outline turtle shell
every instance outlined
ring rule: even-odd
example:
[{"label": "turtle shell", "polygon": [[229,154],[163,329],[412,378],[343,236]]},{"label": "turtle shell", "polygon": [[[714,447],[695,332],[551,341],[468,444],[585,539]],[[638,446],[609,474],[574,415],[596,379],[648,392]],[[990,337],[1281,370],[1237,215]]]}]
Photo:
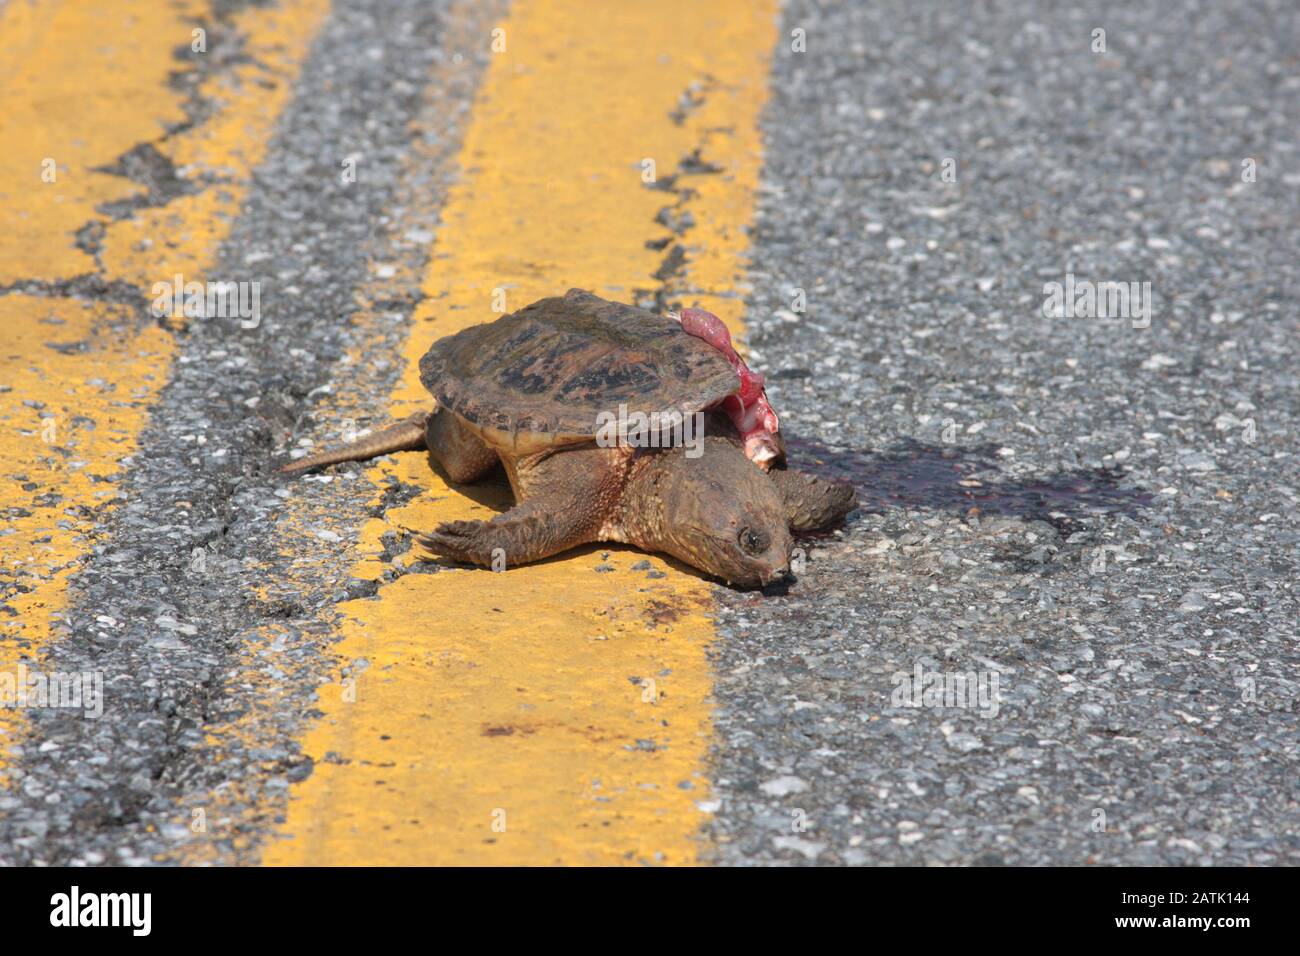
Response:
[{"label": "turtle shell", "polygon": [[420,360],[421,381],[442,407],[452,410],[490,445],[508,453],[526,454],[556,445],[587,442],[596,438],[602,412],[617,415],[622,404],[629,414],[677,411],[684,415],[703,410],[739,390],[739,378],[725,357],[708,343],[683,331],[677,320],[611,301],[575,288],[562,297],[545,298],[492,322],[472,327],[437,341]]}]

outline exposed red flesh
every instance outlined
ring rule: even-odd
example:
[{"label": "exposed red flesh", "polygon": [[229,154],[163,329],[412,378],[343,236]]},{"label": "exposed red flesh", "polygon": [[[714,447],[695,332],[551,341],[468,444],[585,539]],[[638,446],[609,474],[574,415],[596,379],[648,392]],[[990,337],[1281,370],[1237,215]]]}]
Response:
[{"label": "exposed red flesh", "polygon": [[716,315],[701,309],[687,308],[675,317],[687,333],[703,339],[724,355],[740,377],[740,389],[721,403],[723,411],[728,415],[743,439],[746,455],[766,470],[781,455],[779,441],[775,436],[779,429],[779,421],[765,394],[765,381],[762,374],[749,369],[733,347],[728,329]]}]

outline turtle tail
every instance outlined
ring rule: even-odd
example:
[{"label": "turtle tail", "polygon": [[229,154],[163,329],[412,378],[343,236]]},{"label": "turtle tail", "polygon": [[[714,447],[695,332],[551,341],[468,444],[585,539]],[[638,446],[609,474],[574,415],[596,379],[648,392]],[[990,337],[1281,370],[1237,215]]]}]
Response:
[{"label": "turtle tail", "polygon": [[403,420],[350,444],[286,463],[277,470],[282,474],[295,475],[324,466],[341,462],[365,460],[398,451],[426,449],[426,427],[430,412],[420,411]]}]

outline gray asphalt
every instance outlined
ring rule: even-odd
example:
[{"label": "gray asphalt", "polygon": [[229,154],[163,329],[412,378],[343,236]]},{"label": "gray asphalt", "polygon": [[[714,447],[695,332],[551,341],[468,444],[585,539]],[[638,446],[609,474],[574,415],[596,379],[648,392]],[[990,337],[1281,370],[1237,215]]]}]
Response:
[{"label": "gray asphalt", "polygon": [[[796,0],[784,12],[783,36],[805,29],[807,53],[777,52],[749,315],[755,348],[785,429],[823,446],[803,449],[859,483],[866,503],[844,532],[808,544],[808,568],[783,601],[728,595],[716,655],[719,706],[714,831],[723,864],[1295,864],[1300,861],[1297,574],[1300,396],[1297,370],[1300,179],[1296,6],[1283,2],[1068,4],[1001,2],[817,4]],[[1045,318],[1043,287],[1070,272],[1079,280],[1150,282],[1155,298],[1148,329],[1122,318]],[[919,666],[923,674],[997,676],[1000,706],[909,706],[895,691]],[[1106,53],[1091,52],[1093,29],[1106,29]],[[1241,182],[1242,159],[1256,160],[1256,182]],[[806,313],[790,308],[795,289],[806,290]],[[943,181],[944,159],[955,159],[956,182]]]},{"label": "gray asphalt", "polygon": [[[753,231],[751,343],[797,460],[857,482],[864,503],[842,532],[802,542],[807,564],[785,593],[740,594],[722,589],[710,832],[719,864],[1295,864],[1300,861],[1298,612],[1297,313],[1300,92],[1295,11],[1281,0],[1180,3],[887,2],[820,4],[791,0],[781,32],[806,31],[807,52],[776,51],[759,222]],[[323,382],[358,425],[381,421],[459,135],[484,60],[463,37],[486,35],[500,5],[361,0],[335,6],[213,277],[271,287],[256,336],[222,320],[191,323],[180,339],[181,356],[89,565],[73,582],[73,605],[47,669],[107,672],[114,707],[94,722],[34,711],[35,733],[0,800],[0,864],[252,863],[292,784],[313,770],[294,742],[314,716],[312,688],[334,675],[327,645],[333,604],[366,591],[345,572],[371,494],[352,466],[287,488],[269,470],[293,440],[338,441],[340,422],[312,415]],[[1126,319],[1046,317],[1043,285],[1077,280],[1150,282],[1156,299],[1148,328]],[[972,674],[993,695],[973,706],[904,705],[899,676]],[[168,172],[123,161],[123,174],[160,178],[148,195],[166,203]],[[286,494],[324,536],[280,524]],[[49,292],[128,299],[130,291],[84,284]],[[202,807],[222,837],[191,832],[189,810]],[[359,155],[357,183],[339,183],[339,159]],[[298,568],[294,548],[334,554]],[[1106,52],[1091,52],[1093,29],[1106,29]],[[1244,158],[1256,160],[1255,182],[1240,180]],[[389,504],[415,492],[395,485]]]}]

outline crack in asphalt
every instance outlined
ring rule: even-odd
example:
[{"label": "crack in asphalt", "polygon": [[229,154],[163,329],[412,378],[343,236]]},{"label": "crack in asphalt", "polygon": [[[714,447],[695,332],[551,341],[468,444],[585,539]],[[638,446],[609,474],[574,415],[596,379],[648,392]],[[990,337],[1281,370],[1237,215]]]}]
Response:
[{"label": "crack in asphalt", "polygon": [[[701,158],[702,144],[680,160],[673,172],[643,184],[644,188],[668,193],[676,197],[673,203],[660,208],[654,221],[671,231],[671,236],[646,240],[645,247],[656,251],[667,250],[659,266],[650,276],[659,284],[652,289],[634,288],[633,295],[640,307],[662,314],[680,309],[683,305],[677,298],[686,292],[678,281],[687,276],[690,256],[684,244],[685,236],[696,224],[689,207],[691,200],[698,196],[698,191],[680,181],[689,177],[712,175],[722,172],[722,168]],[[703,104],[702,96],[695,105]],[[708,131],[701,130],[701,136],[706,135]],[[687,117],[683,114],[680,126]]]},{"label": "crack in asphalt", "polygon": [[100,204],[96,210],[106,219],[89,221],[74,231],[74,244],[93,258],[99,271],[103,272],[102,251],[108,224],[131,218],[140,209],[164,207],[178,197],[198,193],[225,180],[210,174],[189,178],[181,175],[171,158],[160,151],[156,145],[199,127],[215,113],[217,102],[201,91],[204,83],[214,77],[225,74],[238,65],[256,62],[246,51],[247,37],[233,25],[236,14],[251,7],[266,7],[266,0],[217,0],[211,7],[212,19],[198,18],[193,29],[203,31],[204,49],[196,52],[190,44],[178,45],[171,56],[184,67],[170,72],[168,85],[183,96],[180,107],[187,117],[183,122],[169,124],[158,140],[139,143],[119,156],[114,163],[92,169],[96,172],[121,177],[146,188],[143,194]]},{"label": "crack in asphalt", "polygon": [[[178,197],[197,193],[221,180],[207,177],[188,179],[180,176],[172,159],[164,154],[151,142],[139,143],[123,154],[111,165],[95,167],[94,171],[123,178],[145,187],[145,193],[101,204],[96,209],[113,223],[129,218],[140,209],[164,207]],[[98,225],[101,230],[106,228],[105,224],[92,222],[85,225],[78,232],[78,242],[90,244],[96,259],[102,250],[92,236],[85,233]]]},{"label": "crack in asphalt", "polygon": [[137,316],[148,316],[152,322],[155,317],[150,313],[142,290],[130,283],[122,280],[106,280],[100,273],[85,273],[80,275],[60,280],[48,280],[40,278],[21,278],[0,286],[0,295],[19,294],[50,298],[68,298],[127,306]]},{"label": "crack in asphalt", "polygon": [[216,100],[201,93],[202,84],[210,77],[227,71],[234,66],[259,62],[246,52],[246,36],[235,28],[235,19],[238,14],[251,8],[266,8],[272,6],[272,0],[213,0],[210,4],[211,19],[200,17],[195,19],[193,30],[203,30],[204,50],[195,52],[193,35],[190,43],[177,45],[172,52],[173,59],[184,66],[170,74],[169,86],[185,96],[180,106],[187,119],[167,126],[163,141],[201,125],[216,111]]}]

